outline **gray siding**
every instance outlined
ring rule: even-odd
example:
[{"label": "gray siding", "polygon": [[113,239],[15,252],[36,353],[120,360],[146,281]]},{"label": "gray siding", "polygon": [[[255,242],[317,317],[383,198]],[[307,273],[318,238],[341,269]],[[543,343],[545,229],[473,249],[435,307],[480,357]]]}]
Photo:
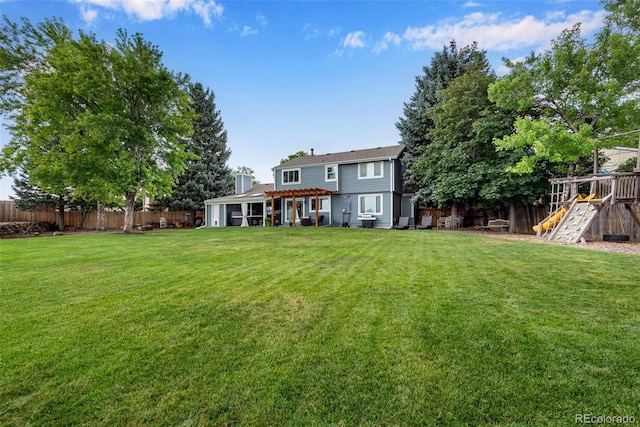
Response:
[{"label": "gray siding", "polygon": [[357,219],[359,215],[358,210],[358,206],[359,196],[370,194],[382,194],[382,215],[376,215],[376,220],[373,227],[380,228],[389,228],[392,224],[391,214],[392,200],[391,193],[387,192],[364,192],[360,193],[356,193],[332,196],[332,215],[333,225],[341,225],[343,221],[343,210],[351,213],[350,219],[351,227],[359,227],[362,225],[360,220]]},{"label": "gray siding", "polygon": [[221,204],[223,205],[220,205],[219,213],[218,217],[213,219],[218,221],[219,226],[228,226],[229,224],[227,220],[226,221],[227,205],[225,204]]},{"label": "gray siding", "polygon": [[[358,206],[359,196],[371,194],[382,194],[382,215],[376,215],[376,220],[373,227],[380,228],[387,228],[393,225],[392,195],[390,194],[392,167],[389,161],[383,161],[383,176],[380,178],[358,179],[358,170],[359,164],[354,164],[340,165],[339,172],[339,190],[345,200],[343,204],[347,205],[350,201],[352,210],[351,221],[352,226],[361,226],[361,221],[357,220],[358,214]],[[342,207],[339,211],[333,210],[337,213],[342,214]]]},{"label": "gray siding", "polygon": [[402,199],[402,203],[401,212],[399,216],[412,217],[414,217],[414,212],[410,196],[403,196]]},{"label": "gray siding", "polygon": [[357,193],[371,193],[390,192],[390,163],[387,161],[383,161],[383,178],[358,179],[358,164],[340,165],[339,172],[339,184],[340,192],[344,194]]},{"label": "gray siding", "polygon": [[393,224],[396,224],[399,217],[402,216],[409,216],[407,215],[403,215],[402,210],[402,197],[399,193],[394,193],[393,198],[394,209],[393,218],[392,217]]},{"label": "gray siding", "polygon": [[[388,228],[394,224],[394,218],[401,216],[404,207],[401,202],[402,182],[402,170],[399,160],[382,160],[383,174],[382,178],[358,179],[358,173],[359,163],[338,164],[338,182],[325,182],[325,164],[305,166],[300,166],[300,183],[283,185],[282,180],[283,167],[275,169],[275,190],[318,188],[341,192],[331,197],[331,214],[324,212],[319,214],[325,216],[325,224],[341,226],[344,220],[344,212],[351,212],[350,221],[352,227],[360,227],[362,222],[358,220],[358,203],[360,195],[382,194],[382,215],[376,215],[375,228]],[[305,197],[305,215],[315,218],[315,212],[311,210],[311,197]],[[297,169],[295,166],[287,169]]]},{"label": "gray siding", "polygon": [[[297,189],[320,188],[333,191],[337,191],[337,181],[329,182],[325,181],[325,164],[321,165],[317,165],[300,167],[300,184],[283,184],[282,179],[282,171],[285,169],[275,169],[275,184],[276,190],[292,190]],[[299,168],[293,168],[287,168],[287,170]]]},{"label": "gray siding", "polygon": [[212,227],[213,224],[212,217],[213,206],[208,204],[206,204],[205,207],[205,222],[207,227]]},{"label": "gray siding", "polygon": [[400,160],[395,159],[397,160],[393,160],[394,166],[394,173],[395,177],[394,186],[394,191],[398,193],[402,193],[404,189],[403,182],[403,175],[402,166]]}]

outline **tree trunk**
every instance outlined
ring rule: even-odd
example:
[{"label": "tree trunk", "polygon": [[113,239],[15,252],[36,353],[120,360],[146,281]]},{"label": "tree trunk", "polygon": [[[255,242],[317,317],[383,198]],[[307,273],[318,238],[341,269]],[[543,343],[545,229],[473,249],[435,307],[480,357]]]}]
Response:
[{"label": "tree trunk", "polygon": [[58,206],[58,230],[60,231],[64,231],[65,229],[65,204],[63,203],[59,203]]},{"label": "tree trunk", "polygon": [[509,227],[508,232],[511,233],[515,233],[518,225],[516,221],[517,221],[517,215],[516,204],[514,201],[510,201],[508,206],[509,212]]},{"label": "tree trunk", "polygon": [[451,208],[451,216],[458,216],[458,202],[453,202]]},{"label": "tree trunk", "polygon": [[135,199],[136,195],[135,191],[127,192],[125,196],[125,207],[124,226],[123,231],[126,233],[131,233],[134,231],[133,227]]},{"label": "tree trunk", "polygon": [[99,201],[98,203],[97,201],[97,210],[96,215],[97,219],[96,230],[99,231],[104,231],[105,229],[105,208],[103,203]]}]

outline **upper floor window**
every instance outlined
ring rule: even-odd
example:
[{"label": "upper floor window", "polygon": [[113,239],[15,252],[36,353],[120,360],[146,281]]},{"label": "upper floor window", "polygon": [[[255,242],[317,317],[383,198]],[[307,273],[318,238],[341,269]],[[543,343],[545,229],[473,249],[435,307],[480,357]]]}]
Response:
[{"label": "upper floor window", "polygon": [[325,181],[329,182],[332,181],[336,181],[337,179],[337,166],[335,165],[326,165],[325,168]]},{"label": "upper floor window", "polygon": [[360,163],[358,169],[358,178],[360,179],[379,178],[383,177],[383,161],[378,162]]},{"label": "upper floor window", "polygon": [[300,169],[292,169],[288,170],[283,170],[282,173],[282,183],[285,184],[299,184],[300,182]]}]

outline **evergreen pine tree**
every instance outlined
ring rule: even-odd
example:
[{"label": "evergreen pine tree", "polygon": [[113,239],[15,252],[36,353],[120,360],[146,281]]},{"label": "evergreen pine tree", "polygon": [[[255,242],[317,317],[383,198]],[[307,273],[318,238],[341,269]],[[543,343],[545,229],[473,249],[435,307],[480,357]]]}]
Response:
[{"label": "evergreen pine tree", "polygon": [[27,174],[22,170],[19,175],[15,176],[12,189],[16,196],[10,196],[15,202],[17,208],[23,211],[38,211],[48,206],[56,209],[58,214],[57,219],[57,229],[61,231],[65,230],[65,214],[66,210],[79,211],[86,213],[95,210],[94,204],[87,202],[81,198],[74,196],[72,189],[68,188],[62,191],[46,191],[30,183]]},{"label": "evergreen pine tree", "polygon": [[30,184],[27,176],[25,172],[21,172],[18,176],[14,177],[14,181],[12,189],[16,196],[10,196],[15,202],[17,208],[23,211],[37,211],[44,206],[53,206],[58,210],[57,229],[63,232],[65,225],[65,221],[64,217],[65,209],[70,200],[70,194],[50,194],[39,188]]},{"label": "evergreen pine tree", "polygon": [[194,154],[199,158],[187,160],[184,171],[180,176],[177,186],[173,189],[172,196],[166,199],[158,200],[156,204],[178,210],[192,210],[192,222],[195,218],[195,211],[204,209],[204,200],[229,195],[233,187],[234,178],[227,163],[231,153],[227,146],[227,134],[219,112],[216,110],[214,93],[208,89],[204,90],[202,84],[196,83],[191,85],[189,91],[192,109],[198,116],[193,122],[194,135],[187,143],[187,152]]},{"label": "evergreen pine tree", "polygon": [[424,75],[416,77],[416,90],[409,102],[404,104],[404,117],[400,117],[396,125],[401,137],[401,143],[406,146],[405,154],[402,159],[404,170],[404,181],[408,190],[416,191],[421,181],[421,171],[414,167],[424,149],[430,142],[428,133],[435,126],[430,114],[431,109],[439,103],[439,93],[448,86],[449,82],[463,74],[471,64],[478,59],[478,50],[476,42],[459,50],[455,41],[451,41],[448,47],[444,47],[441,52],[436,52],[432,58],[430,66],[423,66]]}]

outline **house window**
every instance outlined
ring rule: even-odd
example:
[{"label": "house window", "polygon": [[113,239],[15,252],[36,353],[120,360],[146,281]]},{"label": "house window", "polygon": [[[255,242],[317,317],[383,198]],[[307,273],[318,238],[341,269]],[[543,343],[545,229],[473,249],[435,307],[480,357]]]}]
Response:
[{"label": "house window", "polygon": [[[321,212],[326,212],[330,211],[330,202],[329,197],[319,197],[318,200],[318,211]],[[310,212],[315,212],[316,208],[316,201],[315,197],[311,197],[313,198],[310,198],[311,204]]]},{"label": "house window", "polygon": [[336,181],[337,179],[337,166],[335,165],[326,165],[325,168],[325,181],[327,182]]},{"label": "house window", "polygon": [[358,173],[358,178],[361,179],[379,178],[383,177],[383,164],[380,160],[380,162],[375,162],[363,163],[359,164]]},{"label": "house window", "polygon": [[383,214],[382,201],[383,197],[382,194],[374,194],[370,195],[360,195],[358,198],[358,214],[368,214],[381,215]]},{"label": "house window", "polygon": [[300,169],[292,169],[288,170],[283,170],[282,173],[282,183],[285,184],[299,184],[300,182]]}]

